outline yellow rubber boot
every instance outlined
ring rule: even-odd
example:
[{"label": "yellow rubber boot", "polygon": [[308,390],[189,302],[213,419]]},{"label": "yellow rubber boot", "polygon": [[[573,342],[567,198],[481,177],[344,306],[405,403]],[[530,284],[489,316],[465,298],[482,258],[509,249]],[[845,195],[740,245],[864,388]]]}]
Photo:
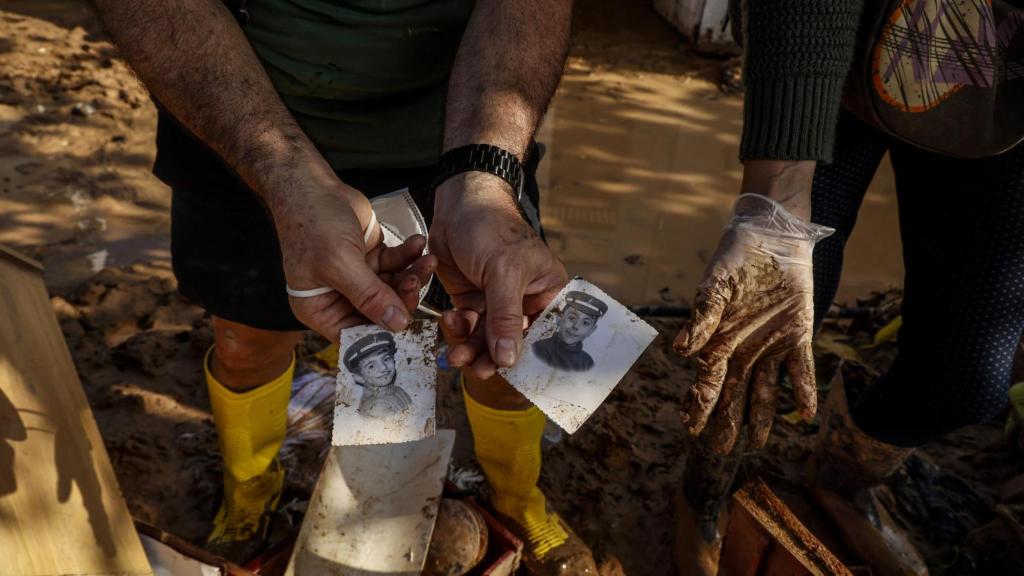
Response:
[{"label": "yellow rubber boot", "polygon": [[294,356],[286,371],[272,381],[241,394],[228,389],[213,376],[209,367],[212,347],[204,362],[204,370],[224,466],[224,496],[207,543],[211,550],[232,561],[245,562],[264,544],[272,517],[280,498],[285,474],[277,459],[278,452],[285,438],[287,423],[287,411],[295,364]]},{"label": "yellow rubber boot", "polygon": [[559,574],[569,576],[597,574],[597,568],[591,552],[556,513],[547,508],[545,497],[537,485],[541,468],[541,440],[546,418],[536,406],[526,410],[501,410],[485,406],[474,400],[464,389],[464,397],[468,417],[473,433],[476,456],[487,478],[493,494],[492,503],[496,511],[513,522],[527,545],[527,554],[524,561],[529,571],[535,575]]}]

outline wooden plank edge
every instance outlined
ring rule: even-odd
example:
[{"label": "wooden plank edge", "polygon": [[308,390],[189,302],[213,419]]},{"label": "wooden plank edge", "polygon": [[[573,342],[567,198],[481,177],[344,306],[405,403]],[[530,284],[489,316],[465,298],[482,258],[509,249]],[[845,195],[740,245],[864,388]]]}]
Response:
[{"label": "wooden plank edge", "polygon": [[836,558],[834,554],[811,533],[761,479],[755,479],[747,484],[733,496],[734,501],[745,508],[751,515],[765,526],[782,546],[796,558],[802,561],[812,573],[822,576],[853,576],[848,568]]},{"label": "wooden plank edge", "polygon": [[0,256],[15,263],[41,273],[44,271],[43,265],[39,262],[12,249],[0,244]]},{"label": "wooden plank edge", "polygon": [[228,561],[179,537],[134,518],[134,523],[137,531],[168,546],[183,555],[208,565],[217,567],[225,574],[229,576],[259,576],[258,574]]}]

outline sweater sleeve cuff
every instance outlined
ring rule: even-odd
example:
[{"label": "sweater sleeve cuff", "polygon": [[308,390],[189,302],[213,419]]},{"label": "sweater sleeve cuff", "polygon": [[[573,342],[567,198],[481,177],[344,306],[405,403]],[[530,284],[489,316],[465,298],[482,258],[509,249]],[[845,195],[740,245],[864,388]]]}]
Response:
[{"label": "sweater sleeve cuff", "polygon": [[740,151],[740,159],[815,160],[825,163],[831,162],[835,128],[844,81],[842,77],[822,76],[815,77],[761,78],[747,83],[744,98],[744,120]]}]

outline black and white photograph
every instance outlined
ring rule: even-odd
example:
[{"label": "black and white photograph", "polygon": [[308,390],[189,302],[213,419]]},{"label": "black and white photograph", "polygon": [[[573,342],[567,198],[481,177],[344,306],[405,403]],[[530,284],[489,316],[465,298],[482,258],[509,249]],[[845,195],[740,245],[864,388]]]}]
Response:
[{"label": "black and white photograph", "polygon": [[594,368],[594,359],[584,348],[584,342],[597,328],[598,321],[607,312],[608,306],[604,301],[581,291],[573,291],[566,294],[564,307],[558,314],[555,333],[550,336],[537,341],[532,346],[533,352],[539,361],[554,369],[573,372],[583,372]]},{"label": "black and white photograph", "polygon": [[360,326],[343,330],[341,334],[333,439],[333,445],[358,445],[406,442],[432,436],[434,432],[436,324],[417,320],[407,331],[392,333],[375,326]]},{"label": "black and white photograph", "polygon": [[580,278],[575,278],[564,288],[527,331],[524,343],[524,353],[516,365],[500,372],[510,383],[536,405],[553,421],[569,433],[575,432],[600,405],[656,336],[656,330],[594,285]]},{"label": "black and white photograph", "polygon": [[358,408],[359,415],[370,418],[388,418],[402,414],[408,410],[412,401],[410,396],[400,387],[396,385],[396,359],[397,347],[393,334],[382,331],[367,335],[355,342],[346,350],[343,361],[353,380],[364,389]]}]

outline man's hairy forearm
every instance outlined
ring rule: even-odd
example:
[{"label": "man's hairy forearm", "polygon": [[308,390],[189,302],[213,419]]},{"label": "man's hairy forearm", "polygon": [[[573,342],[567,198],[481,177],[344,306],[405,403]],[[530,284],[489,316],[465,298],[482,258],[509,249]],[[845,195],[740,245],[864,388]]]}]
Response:
[{"label": "man's hairy forearm", "polygon": [[273,209],[281,201],[273,195],[293,172],[311,159],[319,159],[314,147],[284,105],[233,17],[219,0],[97,0],[97,6],[103,22],[123,55],[154,96],[174,118],[223,158]]},{"label": "man's hairy forearm", "polygon": [[569,44],[572,0],[478,0],[463,38],[452,71],[448,94],[444,146],[445,150],[472,143],[487,143],[507,149],[522,158],[560,79]]}]

